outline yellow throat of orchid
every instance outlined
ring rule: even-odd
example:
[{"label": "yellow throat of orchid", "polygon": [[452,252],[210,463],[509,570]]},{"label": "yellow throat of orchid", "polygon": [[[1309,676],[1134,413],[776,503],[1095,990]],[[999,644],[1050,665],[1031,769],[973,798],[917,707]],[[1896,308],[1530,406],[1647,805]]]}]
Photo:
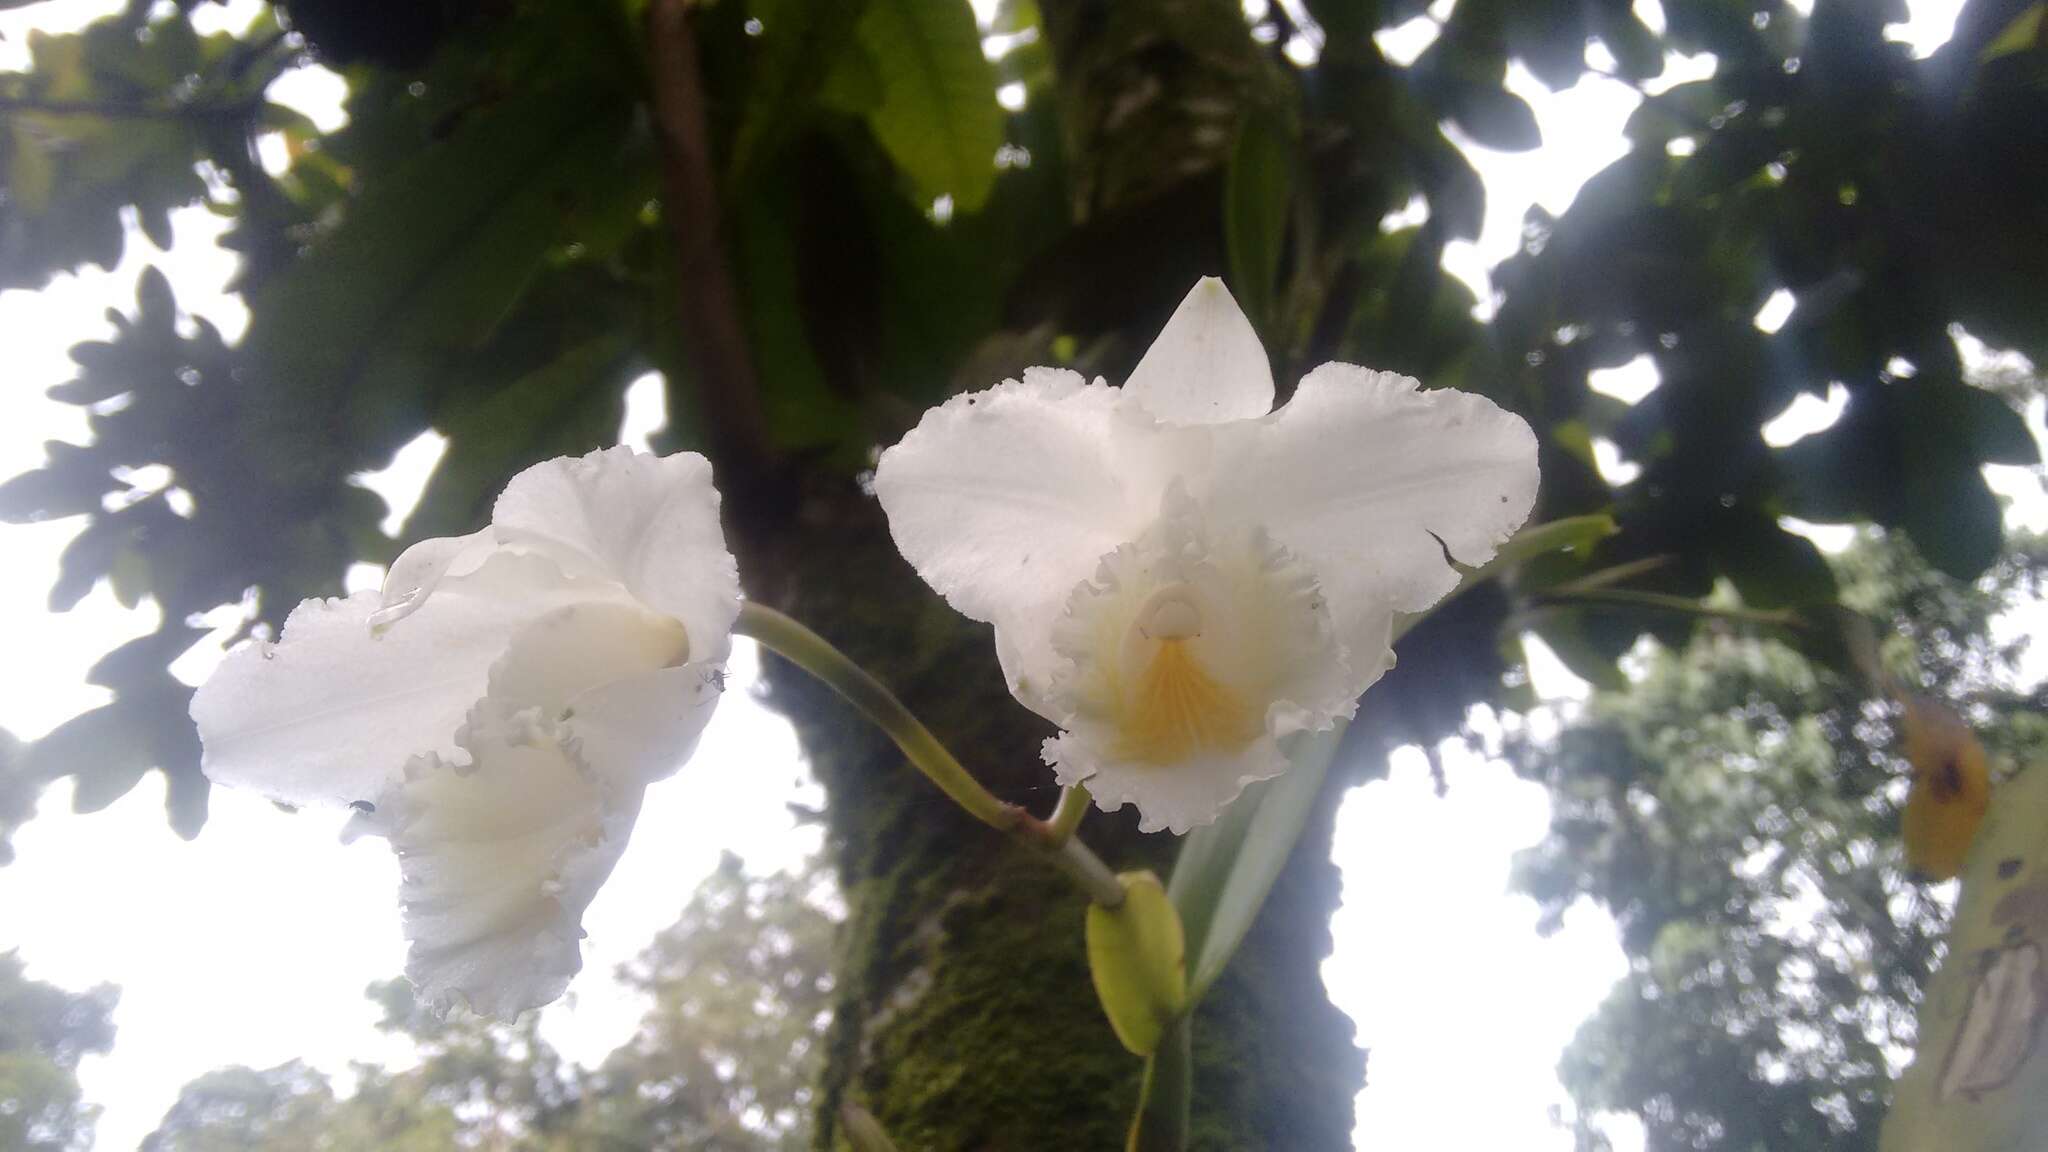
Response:
[{"label": "yellow throat of orchid", "polygon": [[1128,651],[1137,670],[1118,697],[1116,754],[1122,759],[1167,766],[1206,751],[1225,751],[1239,748],[1259,732],[1258,718],[1240,695],[1209,673],[1194,648],[1202,633],[1202,612],[1191,588],[1180,583],[1155,590],[1139,611]]}]

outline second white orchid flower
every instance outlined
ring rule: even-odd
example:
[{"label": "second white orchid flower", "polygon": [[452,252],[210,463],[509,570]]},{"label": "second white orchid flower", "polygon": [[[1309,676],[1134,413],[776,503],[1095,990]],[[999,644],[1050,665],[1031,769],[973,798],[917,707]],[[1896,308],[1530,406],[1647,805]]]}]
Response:
[{"label": "second white orchid flower", "polygon": [[387,836],[400,857],[410,976],[430,1003],[459,1002],[503,1018],[557,998],[580,967],[581,915],[622,854],[648,784],[678,769],[713,712],[740,598],[736,564],[724,545],[709,464],[694,453],[655,458],[620,448],[542,463],[515,476],[496,503],[491,526],[469,537],[423,541],[394,562],[382,592],[304,602],[290,615],[278,640],[233,652],[192,700],[209,779],[293,805],[354,805],[358,830]]},{"label": "second white orchid flower", "polygon": [[1538,491],[1537,442],[1527,423],[1480,396],[1449,390],[1423,391],[1413,379],[1334,362],[1313,370],[1279,411],[1268,360],[1251,326],[1219,280],[1205,279],[1188,295],[1121,390],[1049,367],[937,406],[879,461],[874,484],[901,552],[959,612],[993,625],[998,654],[1015,697],[1063,729],[1044,749],[1062,785],[1085,784],[1105,809],[1135,803],[1145,831],[1207,824],[1249,784],[1287,768],[1280,740],[1297,731],[1326,729],[1355,712],[1357,698],[1391,666],[1394,615],[1424,611],[1457,586],[1456,563],[1480,565],[1525,521]]}]

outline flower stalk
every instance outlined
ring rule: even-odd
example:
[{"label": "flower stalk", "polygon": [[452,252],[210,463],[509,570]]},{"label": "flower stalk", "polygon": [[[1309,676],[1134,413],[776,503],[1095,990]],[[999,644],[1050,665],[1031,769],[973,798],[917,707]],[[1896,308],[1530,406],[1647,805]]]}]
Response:
[{"label": "flower stalk", "polygon": [[1063,843],[1072,838],[1085,816],[1092,802],[1092,797],[1085,785],[1077,784],[1062,789],[1054,810],[1047,822],[1055,842]]},{"label": "flower stalk", "polygon": [[1064,835],[1055,823],[1038,820],[1019,806],[1005,802],[988,791],[920,720],[881,682],[822,637],[797,620],[758,602],[743,602],[733,633],[750,637],[832,688],[894,741],[910,762],[970,815],[1037,852],[1073,880],[1097,903],[1113,908],[1123,901],[1123,888],[1107,865],[1071,833],[1076,819],[1068,815]]}]

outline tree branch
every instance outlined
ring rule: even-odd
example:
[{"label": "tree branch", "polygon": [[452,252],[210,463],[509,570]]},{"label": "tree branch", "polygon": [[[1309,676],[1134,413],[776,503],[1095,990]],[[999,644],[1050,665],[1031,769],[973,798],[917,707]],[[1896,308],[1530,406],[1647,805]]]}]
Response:
[{"label": "tree branch", "polygon": [[53,100],[30,97],[0,96],[0,111],[28,112],[55,115],[77,115],[113,119],[178,120],[203,121],[247,119],[260,107],[260,101],[241,101],[224,104],[195,104],[180,106],[166,106],[139,103]]},{"label": "tree branch", "polygon": [[663,215],[673,233],[678,281],[679,319],[694,359],[695,393],[707,427],[723,489],[741,505],[763,497],[773,471],[758,381],[720,233],[720,216],[697,46],[688,16],[689,0],[652,0],[647,16],[652,102],[662,155]]}]

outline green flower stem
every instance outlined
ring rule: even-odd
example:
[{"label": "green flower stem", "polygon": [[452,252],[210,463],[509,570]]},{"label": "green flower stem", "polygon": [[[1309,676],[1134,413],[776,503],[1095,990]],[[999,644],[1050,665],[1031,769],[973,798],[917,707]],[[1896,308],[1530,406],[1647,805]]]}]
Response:
[{"label": "green flower stem", "polygon": [[1052,864],[1073,879],[1094,902],[1108,908],[1118,907],[1125,898],[1123,886],[1113,871],[1076,836],[1056,843],[1050,841],[1043,822],[1031,820],[1024,828],[1027,844],[1044,853]]},{"label": "green flower stem", "polygon": [[[1077,883],[1096,902],[1113,908],[1122,902],[1125,891],[1113,872],[1068,830],[1066,834],[989,792],[888,688],[819,635],[795,619],[757,602],[745,601],[735,624],[735,634],[750,637],[828,685],[890,737],[913,765],[972,816],[1039,853]],[[1055,817],[1078,824],[1077,816]]]},{"label": "green flower stem", "polygon": [[1092,803],[1092,796],[1084,785],[1073,785],[1062,789],[1057,805],[1047,823],[1055,842],[1063,843],[1073,837]]}]

